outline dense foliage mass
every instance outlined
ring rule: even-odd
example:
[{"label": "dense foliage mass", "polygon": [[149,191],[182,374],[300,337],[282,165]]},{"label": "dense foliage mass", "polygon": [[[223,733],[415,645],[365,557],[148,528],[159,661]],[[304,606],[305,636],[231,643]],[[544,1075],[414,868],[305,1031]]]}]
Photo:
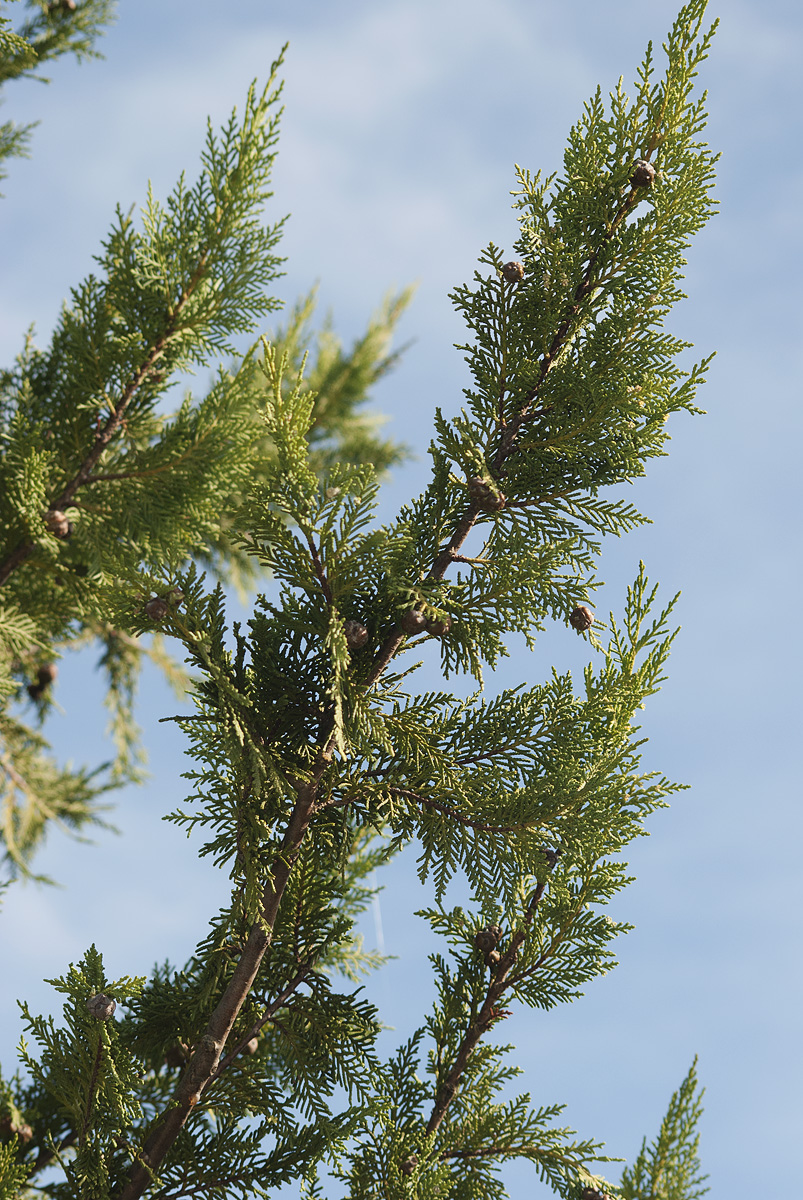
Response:
[{"label": "dense foliage mass", "polygon": [[[311,296],[237,362],[234,338],[259,332],[273,309],[281,223],[261,224],[277,137],[280,63],[218,134],[210,128],[196,185],[181,180],[164,205],[150,193],[139,220],[118,211],[92,274],[72,292],[47,349],[29,342],[0,380],[0,712],[2,823],[8,878],[26,873],[51,821],[79,827],[97,819],[100,794],[138,773],[130,707],[141,657],[149,654],[191,698],[193,711],[175,720],[189,743],[191,793],[169,818],[193,833],[231,881],[231,896],[183,967],[158,966],[149,979],[108,980],[96,947],[52,983],[66,998],[60,1023],[24,1011],[24,1072],[0,1082],[0,1197],[263,1196],[288,1183],[310,1196],[483,1200],[504,1195],[499,1164],[521,1157],[565,1200],[691,1200],[703,1194],[695,1129],[700,1107],[694,1068],[673,1099],[658,1138],[614,1184],[599,1176],[603,1148],[556,1123],[561,1109],[507,1093],[515,1069],[494,1034],[516,1002],[549,1011],[612,966],[617,924],[604,906],[629,881],[622,853],[676,785],[641,767],[637,712],[660,685],[674,631],[642,566],[619,616],[605,626],[589,609],[602,535],[626,532],[646,519],[607,489],[642,476],[648,459],[663,453],[670,414],[692,410],[705,363],[684,371],[677,358],[688,347],[665,330],[690,238],[710,215],[714,157],[699,139],[705,115],[693,82],[712,35],[703,31],[705,0],[689,0],[669,34],[662,75],[649,49],[630,98],[620,83],[607,106],[598,90],[572,130],[559,176],[518,170],[515,259],[489,244],[470,283],[452,294],[468,328],[466,407],[453,419],[436,412],[430,483],[385,527],[374,519],[379,474],[402,454],[362,411],[370,387],[395,362],[388,343],[409,295],[390,297],[349,352],[327,326],[315,333]],[[382,964],[354,935],[354,922],[371,899],[373,873],[412,842],[435,893],[425,917],[444,946],[431,960],[437,998],[414,1036],[386,1062],[375,1051],[381,1017],[358,992],[361,974]],[[55,762],[38,727],[52,700],[59,654],[84,644],[98,645],[108,679],[118,756],[109,768],[64,769]],[[549,619],[564,622],[589,640],[597,655],[578,688],[568,674],[487,698],[414,691],[416,651],[437,646],[444,678],[493,669],[514,633],[531,644]],[[31,18],[18,33],[2,18],[3,80],[68,49],[86,55],[110,14],[107,0],[28,1]],[[217,362],[210,390],[168,412],[164,395],[180,371]],[[226,622],[226,587],[255,588],[269,573],[275,584],[243,628]],[[8,123],[0,132],[3,155],[22,152],[28,133]],[[471,897],[461,908],[449,904],[448,883],[459,874]]]}]

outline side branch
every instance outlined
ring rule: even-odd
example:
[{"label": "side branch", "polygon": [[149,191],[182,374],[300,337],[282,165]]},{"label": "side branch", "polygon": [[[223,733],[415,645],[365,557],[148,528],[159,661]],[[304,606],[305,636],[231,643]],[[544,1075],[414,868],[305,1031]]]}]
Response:
[{"label": "side branch", "polygon": [[[497,825],[484,822],[465,816],[456,807],[420,794],[409,789],[390,786],[387,790],[393,795],[398,796],[410,802],[442,813],[452,818],[461,824],[481,832],[494,833],[522,832],[533,828],[535,823],[519,823],[508,825]],[[352,795],[323,803],[317,806],[316,813],[331,808],[348,808],[359,797]]]},{"label": "side branch", "polygon": [[312,962],[303,964],[291,981],[268,1007],[261,1018],[254,1024],[235,1047],[219,1064],[214,1072],[210,1082],[214,1082],[237,1057],[253,1038],[257,1037],[261,1030],[274,1016],[312,971]]},{"label": "side branch", "polygon": [[[179,299],[163,333],[154,343],[146,357],[130,378],[115,406],[102,427],[96,432],[93,444],[75,474],[49,506],[49,511],[62,511],[72,504],[79,489],[90,480],[92,473],[123,422],[128,407],[145,380],[152,374],[177,330],[178,318],[202,279],[209,253],[205,251],[201,256],[190,281]],[[4,585],[16,569],[30,557],[36,547],[36,542],[26,539],[19,543],[0,565],[0,586]]]},{"label": "side branch", "polygon": [[590,253],[586,267],[572,297],[569,308],[554,335],[551,343],[540,364],[537,379],[525,395],[520,409],[504,428],[493,464],[494,473],[500,472],[515,446],[521,426],[548,412],[549,408],[533,409],[547,374],[564,347],[585,299],[598,283],[594,278],[594,272],[601,252],[610,242],[624,219],[637,205],[644,195],[644,189],[631,186],[629,193],[621,203],[601,243]]},{"label": "side branch", "polygon": [[455,1055],[452,1067],[437,1089],[433,1107],[426,1129],[428,1135],[433,1133],[439,1128],[450,1105],[456,1094],[472,1053],[483,1036],[501,1015],[498,1004],[509,984],[508,977],[534,918],[535,913],[547,886],[547,879],[538,884],[528,905],[522,924],[511,939],[509,947],[502,955],[491,977],[483,1003],[478,1014],[468,1027]]},{"label": "side branch", "polygon": [[519,823],[508,825],[496,825],[476,820],[462,814],[457,808],[407,789],[392,787],[387,789],[393,794],[430,809],[438,811],[452,818],[461,824],[481,832],[494,833],[522,832],[533,828],[533,823]]},{"label": "side branch", "polygon": [[[633,186],[620,205],[602,242],[591,252],[585,269],[572,297],[569,309],[557,329],[550,345],[540,364],[537,380],[526,394],[522,406],[514,417],[506,425],[500,413],[500,443],[492,462],[493,474],[502,473],[506,461],[515,450],[518,436],[523,426],[549,411],[549,406],[542,408],[534,407],[544,380],[560,352],[564,348],[583,301],[596,285],[594,271],[601,252],[610,242],[621,223],[643,197],[643,189]],[[479,505],[472,501],[460,518],[449,542],[437,554],[427,577],[427,581],[441,581],[452,562],[461,561],[459,552],[482,511]],[[405,634],[397,628],[386,638],[377,655],[365,685],[368,689],[378,681],[404,642]],[[522,507],[525,501],[517,501]]]}]

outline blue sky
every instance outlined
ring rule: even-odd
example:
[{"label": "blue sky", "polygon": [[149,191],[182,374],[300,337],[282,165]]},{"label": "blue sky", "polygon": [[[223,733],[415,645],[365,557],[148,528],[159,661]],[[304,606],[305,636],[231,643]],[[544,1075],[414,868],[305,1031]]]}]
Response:
[{"label": "blue sky", "polygon": [[[681,625],[667,685],[645,712],[646,763],[689,785],[629,856],[637,882],[617,901],[615,913],[637,927],[619,946],[621,965],[576,1003],[552,1014],[518,1013],[505,1028],[535,1103],[566,1102],[566,1121],[627,1157],[652,1133],[695,1052],[707,1094],[701,1151],[715,1197],[790,1195],[797,1177],[803,1098],[800,841],[800,500],[801,146],[803,10],[790,0],[711,0],[721,27],[702,78],[710,93],[709,141],[723,152],[717,194],[722,210],[690,249],[685,301],[671,319],[671,330],[695,343],[697,356],[718,350],[700,401],[708,416],[675,419],[669,457],[654,464],[632,497],[655,524],[603,549],[601,609],[618,608],[642,557],[668,596],[681,589]],[[193,178],[207,113],[220,122],[289,39],[283,131],[271,218],[290,212],[280,295],[289,302],[315,282],[343,337],[355,336],[387,287],[418,281],[418,291],[400,334],[415,341],[396,373],[377,388],[376,403],[418,456],[387,485],[387,510],[421,486],[433,406],[456,410],[467,377],[454,343],[464,336],[446,294],[470,276],[483,244],[511,245],[513,166],[558,168],[565,135],[593,87],[631,79],[649,37],[660,44],[677,10],[665,1],[402,0],[262,3],[258,0],[123,0],[100,63],[57,63],[50,88],[24,82],[11,86],[4,116],[40,120],[30,161],[15,163],[4,185],[0,325],[1,361],[9,362],[32,320],[45,344],[64,295],[87,273],[114,206],[143,201],[148,178],[163,197],[183,168]],[[113,973],[145,973],[155,960],[186,958],[224,894],[224,883],[178,831],[157,822],[184,797],[181,734],[156,719],[178,710],[162,684],[145,680],[140,715],[150,750],[151,784],[120,797],[113,818],[126,836],[99,835],[90,847],[54,835],[37,864],[63,883],[61,890],[16,886],[0,916],[0,1056],[8,1070],[20,1029],[13,1001],[19,995],[45,1010],[53,995],[40,981],[61,971],[95,940]],[[422,903],[409,861],[391,871],[381,900],[386,949],[400,957],[370,986],[386,1020],[404,1034],[412,1011],[429,996],[425,932],[408,913]],[[64,663],[50,732],[60,753],[80,759],[101,755],[98,681],[90,659]],[[488,684],[489,690],[543,679],[553,665],[582,669],[584,644],[562,627],[545,633],[534,654],[516,652]],[[513,1196],[547,1195],[528,1167],[509,1172]]]}]

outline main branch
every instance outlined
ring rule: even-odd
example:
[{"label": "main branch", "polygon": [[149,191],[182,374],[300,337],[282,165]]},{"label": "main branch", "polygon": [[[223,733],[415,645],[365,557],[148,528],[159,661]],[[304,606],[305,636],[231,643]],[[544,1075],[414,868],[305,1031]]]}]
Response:
[{"label": "main branch", "polygon": [[175,1091],[170,1108],[159,1118],[144,1145],[139,1160],[133,1165],[128,1181],[119,1194],[119,1200],[137,1200],[144,1193],[210,1082],[218,1076],[230,1059],[221,1061],[221,1055],[239,1013],[255,981],[264,956],[270,944],[282,897],[312,816],[318,783],[331,758],[324,749],[320,754],[311,781],[298,785],[296,802],[279,851],[273,860],[270,880],[263,892],[261,917],[252,927],[231,979],[213,1012]]},{"label": "main branch", "polygon": [[[270,881],[264,890],[261,917],[252,928],[233,975],[211,1017],[176,1090],[170,1108],[157,1120],[118,1200],[137,1200],[146,1190],[206,1088],[233,1058],[232,1053],[221,1061],[221,1055],[237,1017],[253,985],[272,936],[281,901],[301,845],[317,810],[319,785],[336,749],[330,721],[322,737],[316,764],[309,781],[297,785],[297,799],[279,852],[273,861]],[[448,1074],[438,1088],[426,1132],[431,1133],[438,1129],[458,1088],[475,1046],[500,1015],[498,1003],[509,982],[508,977],[546,887],[546,880],[536,887],[523,921],[493,973],[480,1012],[465,1033]],[[573,302],[542,361],[538,381],[526,396],[523,409],[503,430],[493,467],[498,472],[515,449],[519,430],[532,414],[541,384],[558,354],[566,343],[583,299],[593,288],[592,278],[597,258],[620,222],[639,200],[635,188],[621,204],[603,243],[591,254],[582,279],[575,292]],[[449,541],[435,555],[427,581],[441,581],[450,565],[455,561],[483,509],[472,500],[458,520]],[[405,641],[405,634],[399,627],[388,636],[378,652],[364,686],[368,689],[378,681]],[[313,567],[329,605],[332,595],[315,545],[307,539]],[[422,804],[423,798],[397,789],[406,799]],[[469,820],[450,808],[446,814],[467,824]],[[424,804],[444,811],[445,807],[433,801]],[[87,475],[101,454],[100,450],[86,471]],[[72,481],[76,491],[81,481]]]}]

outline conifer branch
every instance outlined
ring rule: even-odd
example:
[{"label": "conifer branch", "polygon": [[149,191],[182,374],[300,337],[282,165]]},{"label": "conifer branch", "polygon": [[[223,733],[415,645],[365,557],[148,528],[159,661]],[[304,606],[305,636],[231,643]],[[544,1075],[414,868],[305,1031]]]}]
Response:
[{"label": "conifer branch", "polygon": [[[574,293],[570,307],[557,329],[550,345],[540,364],[538,378],[525,395],[522,407],[508,423],[499,422],[501,433],[499,447],[492,461],[493,475],[503,474],[506,461],[514,453],[521,428],[535,418],[548,412],[550,408],[534,409],[533,404],[550,369],[567,342],[572,331],[574,321],[581,309],[582,302],[597,286],[594,275],[596,263],[622,222],[643,197],[643,190],[632,186],[630,192],[620,205],[601,243],[590,253],[586,267]],[[427,581],[441,581],[449,567],[456,561],[462,561],[459,553],[483,509],[473,500],[459,519],[448,543],[439,551],[427,576]],[[366,689],[372,687],[382,675],[404,642],[405,636],[401,629],[389,634],[376,657],[372,668],[365,682]],[[537,499],[518,498],[514,503],[520,505],[546,503],[545,498]],[[555,498],[564,498],[572,492],[559,493]]]},{"label": "conifer branch", "polygon": [[577,285],[569,308],[557,329],[550,345],[540,364],[537,380],[525,395],[520,409],[506,427],[501,437],[499,447],[493,461],[494,474],[502,472],[506,461],[514,451],[519,431],[523,425],[537,415],[544,415],[550,408],[534,412],[532,406],[537,398],[544,380],[567,341],[584,300],[599,283],[593,278],[596,264],[603,250],[609,245],[622,222],[643,197],[643,190],[633,185],[629,193],[620,205],[601,243],[591,251],[587,264],[580,281]]},{"label": "conifer branch", "polygon": [[524,509],[528,507],[538,507],[558,501],[568,499],[581,493],[579,488],[571,488],[536,497],[527,497],[512,499],[505,506],[511,509],[519,508]]},{"label": "conifer branch", "polygon": [[[543,1154],[544,1147],[533,1144],[508,1145],[503,1143],[474,1148],[464,1149],[447,1149],[439,1152],[437,1157],[442,1160],[455,1159],[464,1160],[502,1156],[511,1158],[516,1157],[530,1156],[537,1157],[539,1153]],[[549,1154],[552,1161],[561,1160],[571,1164],[574,1160],[569,1156],[562,1156],[550,1146]]]},{"label": "conifer branch", "polygon": [[223,1195],[227,1185],[249,1183],[251,1179],[251,1174],[244,1172],[234,1172],[221,1177],[204,1181],[190,1187],[182,1187],[177,1190],[163,1191],[159,1193],[159,1200],[183,1200],[187,1198],[201,1195],[205,1198],[216,1194]]},{"label": "conifer branch", "polygon": [[[459,823],[480,832],[497,833],[522,832],[533,828],[531,824],[494,825],[470,818],[461,813],[457,808],[408,789],[391,787],[387,790],[392,794],[429,809],[438,811],[453,818]],[[331,808],[346,808],[353,804],[357,798],[354,794],[347,797],[325,802],[317,806],[316,813]]]},{"label": "conifer branch", "polygon": [[78,1132],[72,1131],[64,1137],[56,1148],[52,1149],[46,1146],[41,1148],[38,1152],[29,1172],[29,1178],[51,1164],[63,1151],[70,1148],[75,1145],[78,1139]]},{"label": "conifer branch", "polygon": [[[49,384],[57,354],[24,360],[18,377],[31,387],[31,420],[13,446],[20,463],[41,457],[30,486],[10,455],[9,526],[24,538],[0,569],[0,583],[29,556],[55,563],[57,546],[36,536],[45,505],[81,507],[79,537],[64,553],[65,574],[94,535],[105,582],[93,591],[58,575],[40,610],[72,588],[85,631],[95,635],[102,619],[129,631],[113,658],[124,689],[131,679],[132,634],[159,625],[182,640],[200,674],[196,715],[187,716],[195,809],[171,814],[175,823],[213,831],[202,851],[230,869],[235,893],[185,972],[155,971],[152,985],[131,984],[132,1017],[99,1041],[87,1096],[69,1075],[70,1056],[40,1018],[31,1024],[45,1051],[36,1087],[64,1087],[78,1157],[60,1165],[87,1193],[109,1195],[109,1165],[116,1200],[274,1188],[357,1146],[350,1196],[417,1190],[418,1159],[395,1151],[427,1121],[427,1158],[449,1190],[491,1170],[476,1159],[528,1156],[561,1195],[579,1193],[594,1143],[567,1144],[565,1129],[539,1134],[559,1110],[492,1103],[509,1072],[489,1066],[502,1051],[482,1041],[513,996],[548,1007],[606,968],[617,925],[596,912],[627,880],[617,856],[672,784],[636,774],[640,743],[631,722],[639,701],[656,689],[670,639],[659,619],[646,634],[638,628],[651,603],[643,572],[629,597],[624,631],[613,626],[604,668],[587,672],[585,698],[576,696],[568,673],[522,696],[466,704],[440,691],[408,696],[395,676],[381,697],[367,695],[420,626],[440,641],[445,669],[475,672],[505,651],[507,633],[531,635],[582,597],[599,548],[589,531],[621,531],[638,522],[630,506],[598,500],[598,489],[636,476],[661,445],[661,417],[690,402],[698,378],[670,365],[680,343],[656,333],[664,309],[641,302],[654,278],[671,297],[686,232],[705,217],[711,158],[694,141],[700,121],[682,91],[689,71],[682,29],[671,43],[676,96],[670,101],[649,84],[649,57],[635,107],[618,95],[608,124],[598,97],[571,136],[564,186],[526,179],[521,252],[533,269],[520,290],[493,274],[455,294],[476,340],[468,350],[477,390],[466,390],[471,412],[438,424],[432,483],[389,529],[372,527],[365,447],[353,410],[381,351],[354,352],[349,362],[322,337],[316,370],[325,387],[283,388],[281,376],[304,352],[306,307],[265,357],[273,393],[260,457],[240,459],[236,417],[265,383],[242,368],[242,391],[229,395],[226,375],[197,412],[186,406],[158,445],[159,419],[150,409],[152,375],[181,360],[185,337],[209,351],[224,344],[204,323],[226,293],[231,311],[221,330],[243,331],[240,315],[265,279],[268,237],[221,250],[216,284],[181,316],[190,277],[215,276],[223,201],[250,163],[258,182],[273,135],[247,142],[268,101],[252,102],[240,135],[233,117],[221,150],[210,133],[195,217],[160,234],[164,210],[150,205],[149,325],[141,325],[136,304],[107,314],[125,349],[88,320],[90,293],[75,328],[91,340],[86,386],[75,386],[79,336],[64,350],[63,395]],[[364,1000],[337,994],[314,968],[319,961],[354,976],[381,956],[364,952],[347,932],[374,890],[363,881],[389,851],[369,848],[376,803],[393,851],[416,835],[437,892],[429,923],[450,942],[466,946],[456,973],[437,955],[441,1002],[386,1071],[373,1058],[378,1017]],[[132,615],[131,589],[173,590],[169,573],[202,546],[214,553],[273,567],[286,605],[262,603],[230,651],[222,588],[210,594],[193,566],[178,577],[184,612],[160,597]],[[634,145],[654,153],[654,121],[677,122],[687,121],[662,155],[654,216],[613,237],[648,190],[624,183]],[[104,498],[80,489],[156,476],[145,519],[104,531]],[[36,419],[62,405],[77,449],[55,486],[48,475],[61,450],[54,435],[43,446]],[[221,411],[232,417],[214,446],[231,469],[206,472],[197,437]],[[441,902],[458,869],[465,877],[484,928]],[[418,1043],[428,1029],[436,1044],[429,1083],[417,1079]],[[85,412],[98,384],[105,422],[88,449]],[[343,417],[353,432],[342,460],[321,436]],[[178,1036],[183,1060],[179,1077],[160,1071],[166,1044]],[[537,847],[540,825],[565,852],[560,877],[553,876],[557,854]],[[239,512],[231,541],[210,531],[219,512]],[[249,1066],[240,1055],[271,1021],[275,1028]],[[336,625],[341,615],[366,621],[363,644]],[[329,1110],[334,1086],[349,1090],[349,1108],[336,1117]],[[246,499],[252,460],[265,484]],[[683,17],[689,29],[704,0],[690,0]],[[77,971],[66,991],[79,1000],[85,977]],[[481,261],[498,268],[502,258],[493,245]],[[32,674],[40,664],[32,656],[13,672]],[[453,564],[476,568],[443,583]],[[25,399],[13,376],[11,410]],[[662,1142],[654,1157],[656,1172],[667,1165]],[[262,1158],[259,1144],[275,1136],[275,1150]],[[123,429],[123,448],[102,459]],[[259,1127],[237,1127],[247,1114]]]},{"label": "conifer branch", "polygon": [[507,388],[507,339],[506,302],[513,288],[507,288],[504,276],[500,274],[499,283],[503,310],[500,333],[500,363],[498,409],[497,421],[500,429],[504,428],[506,424],[505,405],[504,405]]},{"label": "conifer branch", "polygon": [[393,794],[430,809],[438,811],[451,817],[459,823],[480,832],[495,833],[523,832],[532,828],[533,824],[521,823],[506,825],[496,825],[479,821],[466,816],[452,806],[407,789],[392,787],[388,789]]},{"label": "conifer branch", "polygon": [[[501,744],[488,750],[471,755],[459,756],[454,760],[458,766],[469,766],[495,759],[521,747],[521,740]],[[546,736],[548,730],[546,726],[529,732],[527,744],[531,746],[533,741],[540,737]]]},{"label": "conifer branch", "polygon": [[[79,489],[90,480],[92,471],[124,422],[125,414],[132,401],[143,384],[154,371],[165,350],[178,331],[178,319],[202,280],[209,252],[205,249],[200,256],[195,270],[171,314],[164,332],[154,343],[146,357],[130,379],[105,423],[96,432],[92,448],[87,453],[78,470],[48,507],[49,512],[63,511],[71,505]],[[27,560],[36,548],[36,542],[29,539],[21,542],[0,565],[0,586],[5,585],[15,570]]]},{"label": "conifer branch", "polygon": [[436,1132],[457,1092],[461,1080],[473,1052],[483,1036],[502,1015],[497,1005],[508,986],[508,976],[526,937],[546,888],[548,879],[538,882],[529,902],[522,924],[512,937],[509,946],[492,972],[484,1000],[478,1014],[471,1022],[458,1048],[449,1072],[437,1088],[433,1108],[426,1127],[427,1136]]},{"label": "conifer branch", "polygon": [[169,461],[154,467],[115,472],[90,474],[83,479],[83,486],[104,482],[113,482],[153,477],[173,470],[197,452],[197,447],[211,433],[211,428],[202,434],[197,443]]}]

